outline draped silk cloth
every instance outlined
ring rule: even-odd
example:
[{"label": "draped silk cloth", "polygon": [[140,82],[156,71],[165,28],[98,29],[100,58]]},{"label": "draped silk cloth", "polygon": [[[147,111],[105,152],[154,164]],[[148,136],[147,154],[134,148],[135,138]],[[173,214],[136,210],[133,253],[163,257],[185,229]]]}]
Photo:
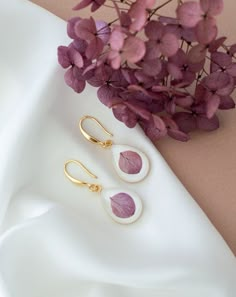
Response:
[{"label": "draped silk cloth", "polygon": [[[65,22],[28,1],[20,0],[2,0],[0,14],[0,42],[1,46],[0,65],[0,224],[1,228],[0,247],[0,297],[7,297],[146,297],[211,297],[236,297],[236,259],[224,241],[205,215],[170,169],[159,153],[138,127],[132,130],[115,120],[110,110],[103,106],[96,97],[96,90],[88,86],[83,94],[77,95],[63,83],[63,71],[57,64],[56,49],[58,45],[67,43]],[[142,217],[135,223],[127,226],[118,224],[111,220],[102,207],[99,195],[88,191],[71,183],[63,174],[63,165],[66,160],[72,158],[80,160],[99,177],[98,183],[106,187],[119,187],[136,191],[143,201],[144,208]],[[78,119],[85,114],[93,115],[102,121],[114,134],[114,143],[131,145],[145,152],[151,163],[151,169],[147,178],[138,184],[127,184],[119,179],[112,166],[111,153],[87,142],[81,135],[78,128]],[[78,170],[78,176],[88,177]]]}]

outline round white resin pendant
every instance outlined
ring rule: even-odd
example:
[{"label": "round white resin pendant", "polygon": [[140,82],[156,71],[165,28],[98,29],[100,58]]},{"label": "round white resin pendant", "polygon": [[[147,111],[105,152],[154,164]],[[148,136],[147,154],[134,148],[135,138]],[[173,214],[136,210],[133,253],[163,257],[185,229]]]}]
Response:
[{"label": "round white resin pendant", "polygon": [[145,178],[149,171],[149,161],[146,155],[137,149],[133,147],[125,145],[113,145],[111,148],[113,156],[114,165],[116,170],[118,174],[124,181],[132,183],[138,182]]},{"label": "round white resin pendant", "polygon": [[140,216],[142,212],[142,204],[141,200],[136,193],[133,192],[128,190],[116,189],[104,189],[101,193],[103,206],[112,219],[117,222],[123,224],[130,224],[136,221]]}]

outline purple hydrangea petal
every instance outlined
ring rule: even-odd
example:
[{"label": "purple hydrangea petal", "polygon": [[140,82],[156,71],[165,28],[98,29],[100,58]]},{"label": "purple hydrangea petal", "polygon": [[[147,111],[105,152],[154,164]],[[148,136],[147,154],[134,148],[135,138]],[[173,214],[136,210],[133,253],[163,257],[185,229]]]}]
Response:
[{"label": "purple hydrangea petal", "polygon": [[219,128],[219,120],[217,116],[215,115],[210,119],[206,118],[208,117],[201,116],[197,117],[197,127],[202,130],[209,131],[213,131]]},{"label": "purple hydrangea petal", "polygon": [[173,118],[182,132],[188,133],[196,129],[197,127],[196,119],[191,113],[183,112],[179,112],[174,115],[173,114]]},{"label": "purple hydrangea petal", "polygon": [[168,135],[176,140],[184,142],[187,142],[190,138],[190,136],[188,134],[176,129],[169,129],[168,131]]},{"label": "purple hydrangea petal", "polygon": [[233,97],[227,96],[221,96],[221,101],[219,107],[219,109],[226,110],[230,109],[234,109],[235,107],[235,103],[233,99],[231,98]]},{"label": "purple hydrangea petal", "polygon": [[137,174],[141,171],[142,167],[142,159],[139,154],[133,151],[124,151],[120,153],[119,164],[119,168],[124,172],[128,174]]},{"label": "purple hydrangea petal", "polygon": [[127,218],[132,217],[135,213],[136,207],[134,201],[132,197],[126,193],[119,193],[115,195],[111,197],[110,196],[111,201],[111,205],[112,211],[117,217],[122,218]]}]

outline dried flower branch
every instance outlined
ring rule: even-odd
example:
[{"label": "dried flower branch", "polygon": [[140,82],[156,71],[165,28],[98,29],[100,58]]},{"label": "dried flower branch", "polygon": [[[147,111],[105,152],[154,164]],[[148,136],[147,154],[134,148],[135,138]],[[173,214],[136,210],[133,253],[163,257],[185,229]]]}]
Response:
[{"label": "dried flower branch", "polygon": [[[236,45],[229,46],[225,45],[226,37],[217,37],[218,33],[216,18],[223,10],[223,0],[204,0],[194,1],[167,0],[154,8],[156,0],[138,0],[134,1],[126,0],[83,0],[73,9],[78,10],[90,6],[92,13],[104,6],[112,7],[116,10],[118,18],[109,23],[102,21],[95,21],[92,17],[83,19],[79,17],[73,18],[68,22],[67,30],[69,37],[73,39],[68,47],[62,46],[58,47],[58,60],[62,67],[67,69],[65,76],[66,83],[78,93],[83,91],[87,82],[98,89],[97,95],[102,103],[112,109],[114,116],[132,129],[138,122],[150,139],[155,141],[168,134],[172,138],[182,141],[190,140],[189,132],[198,129],[209,131],[219,128],[219,121],[216,113],[219,109],[224,110],[235,108],[235,103],[231,96],[235,88],[236,82],[236,65],[235,61]],[[172,1],[176,1],[176,14],[172,18],[161,15],[161,9]]]}]

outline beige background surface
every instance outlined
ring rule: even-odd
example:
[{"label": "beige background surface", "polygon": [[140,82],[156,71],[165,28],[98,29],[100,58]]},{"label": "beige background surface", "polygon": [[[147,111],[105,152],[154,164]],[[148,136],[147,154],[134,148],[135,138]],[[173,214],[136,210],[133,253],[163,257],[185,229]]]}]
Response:
[{"label": "beige background surface", "polygon": [[[192,140],[187,143],[182,143],[169,139],[165,139],[157,143],[157,147],[173,170],[196,200],[222,235],[236,255],[236,110],[221,113],[220,117],[221,121],[221,127],[218,131],[211,133],[201,133],[197,132],[192,134]],[[236,36],[235,32],[236,22],[235,14],[236,8],[236,4],[235,0],[227,0],[225,3],[225,11],[219,18],[219,26],[222,35],[227,34],[230,38],[229,44],[236,40]],[[75,15],[79,12],[74,12],[70,9],[80,1],[76,0],[32,0],[34,2],[50,11],[63,19],[67,19]],[[112,19],[112,14],[110,9],[104,9],[96,16],[108,20]],[[91,13],[86,9],[79,13],[81,16],[87,16]],[[170,11],[166,11],[165,14],[171,12],[171,6],[169,6]]]}]

